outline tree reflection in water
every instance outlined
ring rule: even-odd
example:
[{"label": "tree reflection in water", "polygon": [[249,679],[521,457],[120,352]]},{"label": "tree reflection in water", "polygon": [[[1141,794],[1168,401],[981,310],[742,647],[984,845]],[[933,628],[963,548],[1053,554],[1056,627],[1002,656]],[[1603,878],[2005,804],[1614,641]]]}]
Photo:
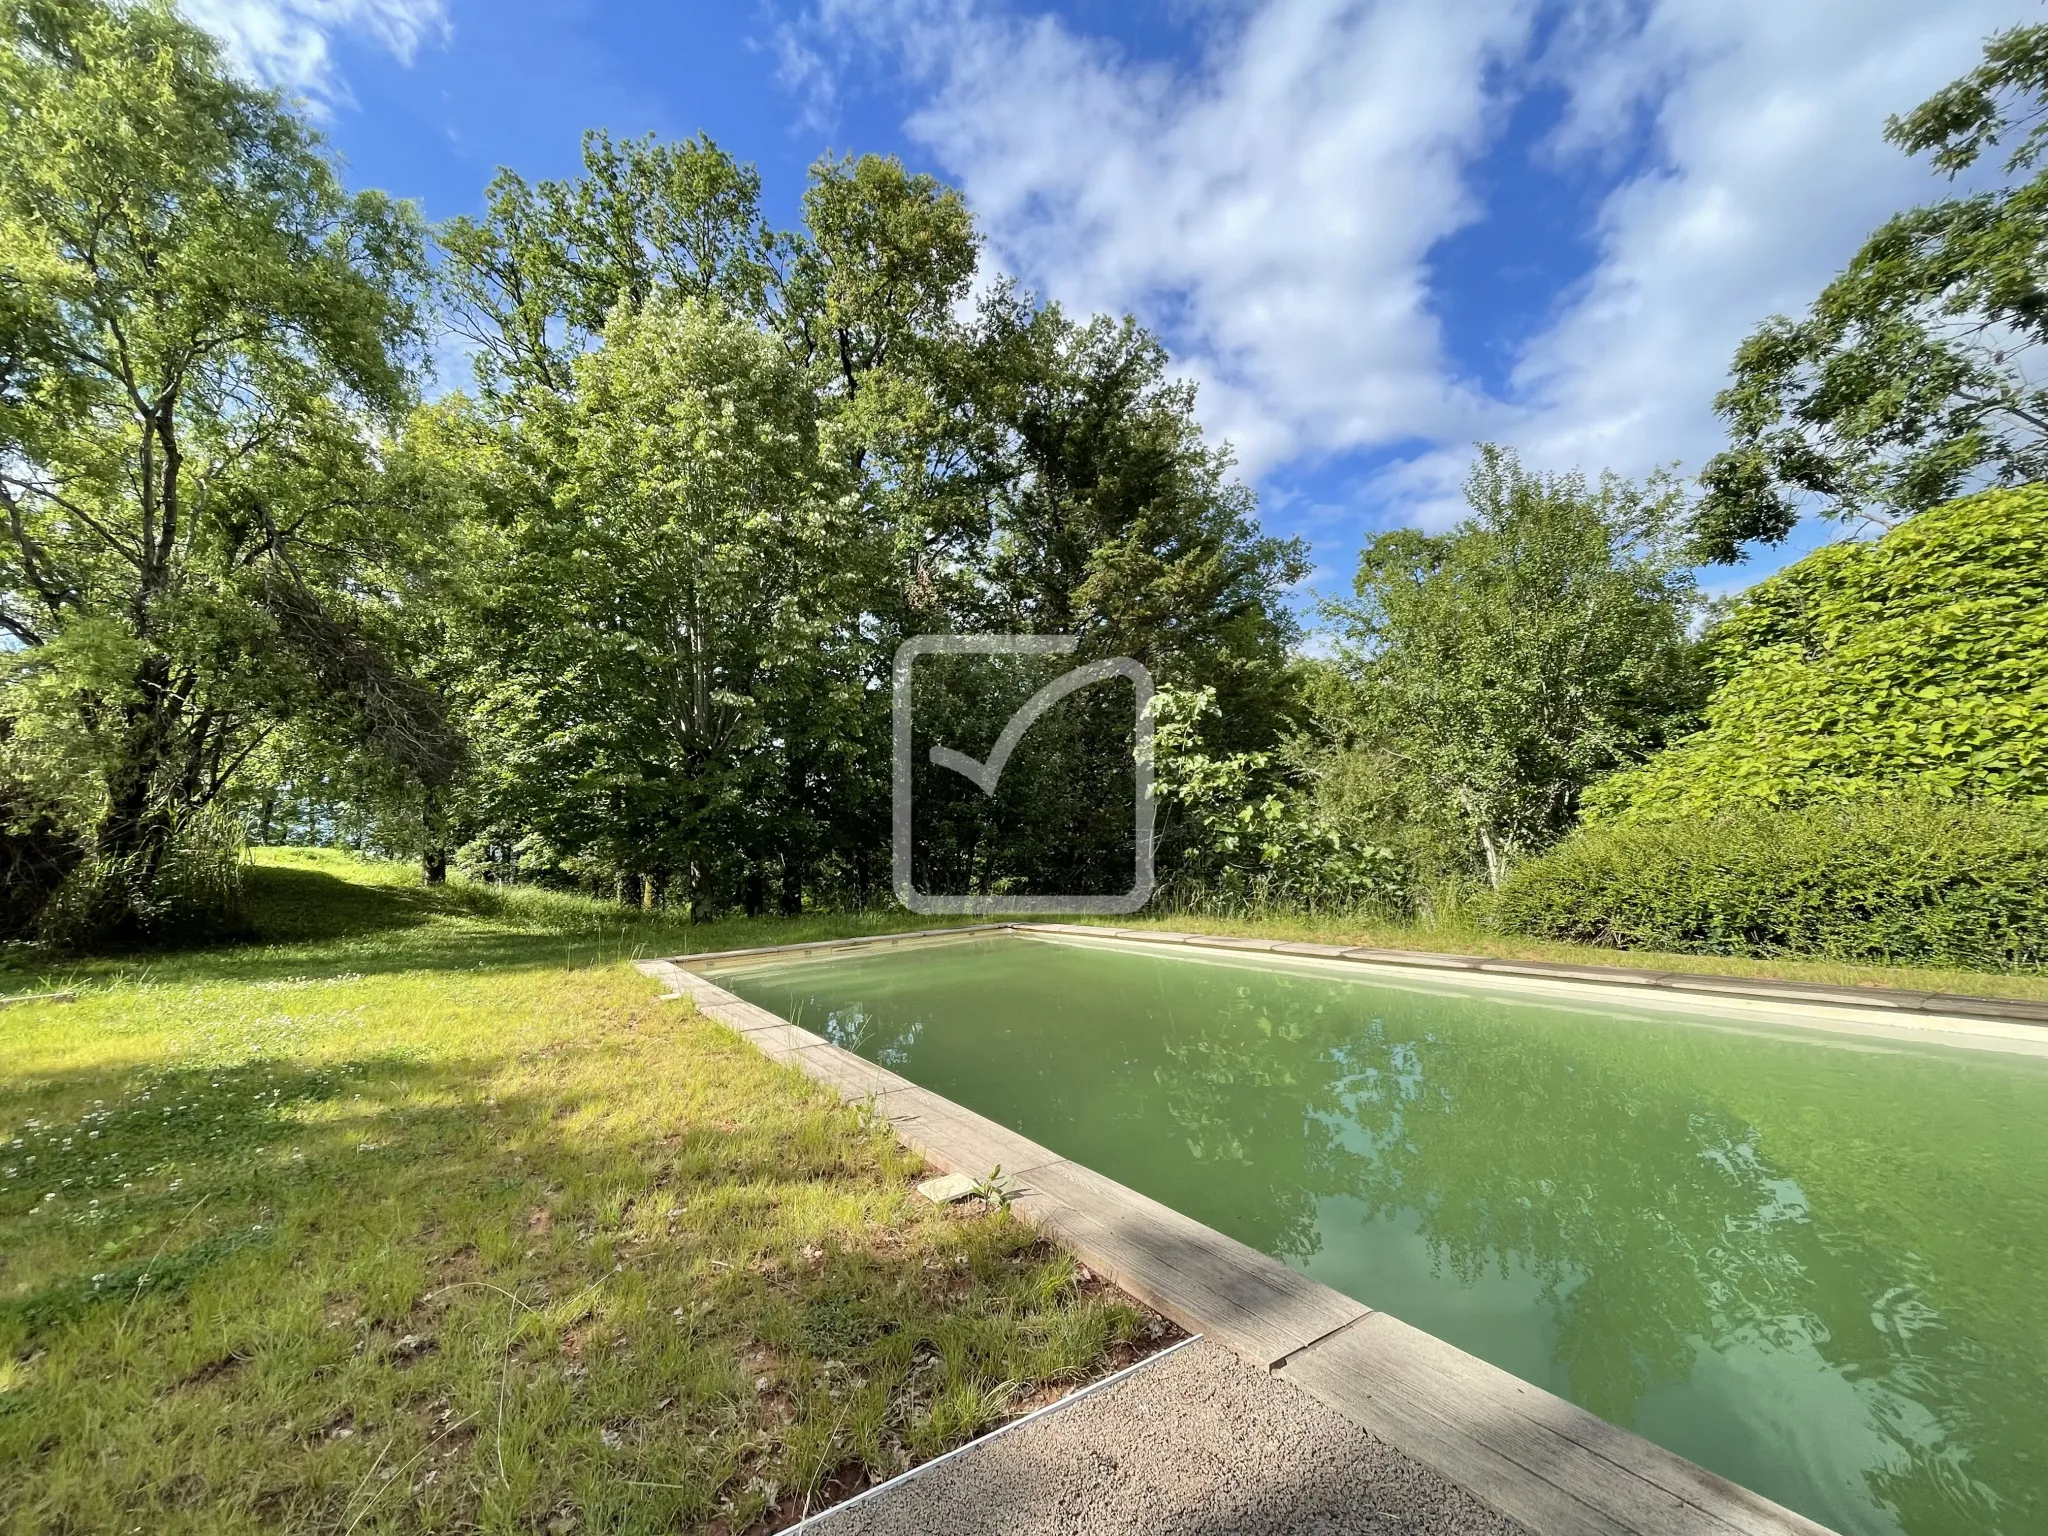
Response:
[{"label": "tree reflection in water", "polygon": [[[2048,1286],[2048,1074],[2037,1061],[1958,1051],[1882,1049],[1823,1037],[1563,1008],[1491,995],[1390,987],[1314,972],[1077,946],[998,940],[734,976],[728,985],[857,1051],[1277,1256],[1339,1277],[1345,1256],[1419,1242],[1437,1278],[1410,1320],[1485,1353],[1460,1311],[1489,1279],[1528,1285],[1527,1326],[1549,1340],[1551,1387],[1617,1424],[1642,1424],[1711,1466],[1722,1440],[1757,1439],[1812,1374],[1829,1373],[1833,1423],[1809,1446],[1743,1450],[1733,1474],[1844,1528],[1930,1535],[2048,1530]],[[1713,1401],[1706,1378],[1722,1381],[1750,1382],[1754,1400]]]}]

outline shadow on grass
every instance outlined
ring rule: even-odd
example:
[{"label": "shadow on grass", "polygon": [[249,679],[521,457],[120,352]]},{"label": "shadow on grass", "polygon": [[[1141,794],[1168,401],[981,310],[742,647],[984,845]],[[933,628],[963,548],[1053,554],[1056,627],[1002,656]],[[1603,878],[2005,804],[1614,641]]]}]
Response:
[{"label": "shadow on grass", "polygon": [[260,865],[246,872],[245,899],[259,943],[277,945],[317,944],[380,935],[419,927],[446,913],[451,904],[442,893],[428,888],[350,880],[324,870]]},{"label": "shadow on grass", "polygon": [[248,870],[245,901],[253,936],[234,942],[78,958],[59,957],[22,945],[0,953],[0,994],[149,981],[188,984],[394,974],[415,971],[495,971],[541,967],[579,968],[641,958],[935,926],[932,920],[899,910],[814,914],[791,918],[731,918],[693,925],[675,913],[643,911],[569,893],[455,881],[433,889],[414,884],[399,868],[337,859],[333,870],[292,863],[261,863]]},{"label": "shadow on grass", "polygon": [[[502,1077],[507,1060],[465,1056],[432,1063],[376,1051],[319,1065],[271,1058],[225,1067],[108,1068],[0,1088],[0,1119],[31,1127],[40,1188],[0,1192],[0,1234],[13,1258],[0,1290],[0,1423],[0,1523],[45,1529],[178,1528],[198,1508],[212,1528],[355,1529],[380,1466],[436,1475],[395,1483],[388,1529],[475,1528],[488,1501],[508,1527],[535,1530],[569,1507],[592,1530],[699,1529],[726,1496],[744,1526],[780,1488],[816,1488],[837,1465],[893,1470],[903,1445],[928,1455],[979,1426],[954,1426],[908,1386],[919,1351],[973,1389],[1084,1371],[1110,1344],[1110,1317],[1087,1307],[1027,1230],[1014,1223],[924,1221],[921,1233],[864,1221],[864,1201],[905,1176],[836,1100],[812,1087],[763,1094],[772,1074],[739,1044],[702,1030],[708,1096],[687,1119],[644,1090],[645,1119],[597,1125],[583,1115],[618,1098],[629,1058],[559,1039],[544,1049],[562,1075]],[[129,1186],[136,1163],[177,1168],[177,1185]],[[857,1429],[838,1391],[864,1380],[868,1422]],[[821,1236],[816,1213],[849,1203]],[[635,1046],[662,1055],[693,1036]]]},{"label": "shadow on grass", "polygon": [[500,970],[543,966],[584,967],[682,947],[672,926],[591,901],[560,898],[560,914],[522,912],[518,898],[487,887],[457,883],[433,889],[364,876],[365,870],[259,865],[246,872],[245,903],[252,934],[234,941],[69,958],[21,944],[0,953],[0,994],[138,982],[256,981],[343,975],[381,975],[422,970]]}]

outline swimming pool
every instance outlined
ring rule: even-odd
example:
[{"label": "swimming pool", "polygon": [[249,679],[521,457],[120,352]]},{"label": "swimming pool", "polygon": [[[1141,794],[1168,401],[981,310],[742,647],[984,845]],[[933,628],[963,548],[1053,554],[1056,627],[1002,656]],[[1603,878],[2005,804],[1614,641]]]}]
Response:
[{"label": "swimming pool", "polygon": [[1826,1033],[1777,1022],[1755,1005],[1677,1011],[1559,989],[1459,983],[1265,956],[1008,935],[718,969],[721,986],[1439,1337],[1843,1532],[1937,1536],[2048,1531],[2048,1059]]}]

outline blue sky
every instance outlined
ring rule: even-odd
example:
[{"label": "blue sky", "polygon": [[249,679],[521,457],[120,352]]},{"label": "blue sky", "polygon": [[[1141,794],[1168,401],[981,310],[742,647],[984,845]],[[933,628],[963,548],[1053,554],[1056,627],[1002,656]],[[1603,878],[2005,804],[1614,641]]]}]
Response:
[{"label": "blue sky", "polygon": [[[793,223],[807,165],[826,150],[892,152],[961,186],[984,224],[991,264],[1075,308],[1133,311],[1162,334],[1201,392],[1205,424],[1236,445],[1270,528],[1312,540],[1321,590],[1342,589],[1364,536],[1395,524],[1447,525],[1473,441],[1502,440],[1543,468],[1696,469],[1719,442],[1710,405],[1737,340],[1763,315],[1802,306],[1880,218],[1941,186],[1881,141],[1882,121],[1971,65],[1985,33],[2041,14],[2015,0],[1586,0],[1573,6],[1522,0],[1073,0],[1057,7],[989,0],[746,0],[724,5],[501,0],[184,0],[253,74],[306,95],[356,182],[419,199],[433,218],[473,210],[498,164],[536,178],[573,172],[583,129],[682,136],[702,130],[762,171],[771,215]],[[1737,587],[1786,558],[1777,552],[1710,582]],[[1792,549],[1832,536],[1814,527]]]}]

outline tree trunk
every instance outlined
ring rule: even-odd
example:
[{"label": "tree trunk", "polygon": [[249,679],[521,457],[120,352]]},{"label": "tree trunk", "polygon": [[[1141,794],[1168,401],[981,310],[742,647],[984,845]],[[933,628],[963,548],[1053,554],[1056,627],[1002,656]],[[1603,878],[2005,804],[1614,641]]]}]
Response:
[{"label": "tree trunk", "polygon": [[448,821],[444,791],[430,786],[424,793],[423,817],[426,839],[422,854],[422,885],[429,887],[445,885],[448,859]]},{"label": "tree trunk", "polygon": [[108,799],[92,841],[108,883],[99,893],[98,909],[88,921],[87,929],[93,936],[128,931],[137,926],[136,898],[146,898],[154,890],[172,841],[174,821],[159,792],[176,726],[177,700],[171,689],[168,669],[159,658],[151,657],[143,662],[136,679],[137,703],[129,707],[123,752],[107,778]]},{"label": "tree trunk", "polygon": [[1488,828],[1480,827],[1479,835],[1486,862],[1490,887],[1497,890],[1501,886],[1505,872],[1505,851],[1497,847]]},{"label": "tree trunk", "polygon": [[694,856],[687,865],[687,883],[688,921],[693,924],[708,922],[710,918],[710,897],[706,872],[700,862]]}]

